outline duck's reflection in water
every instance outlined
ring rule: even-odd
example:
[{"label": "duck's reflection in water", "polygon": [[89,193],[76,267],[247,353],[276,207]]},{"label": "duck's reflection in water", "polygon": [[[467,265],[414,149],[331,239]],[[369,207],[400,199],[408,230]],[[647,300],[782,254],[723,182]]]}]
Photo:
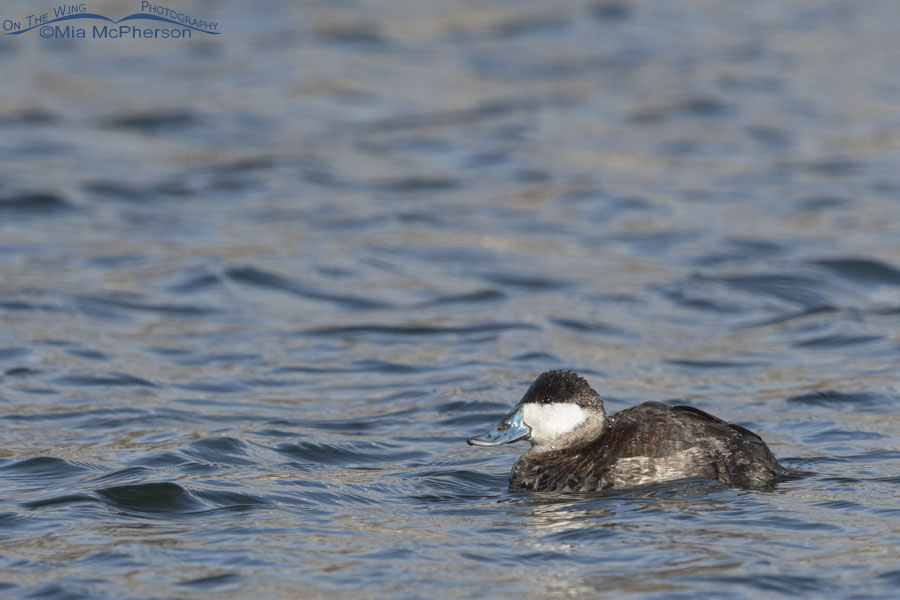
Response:
[{"label": "duck's reflection in water", "polygon": [[[757,502],[752,499],[753,492],[731,488],[703,477],[643,487],[594,493],[546,493],[515,494],[507,500],[514,507],[528,533],[530,553],[522,557],[538,566],[529,572],[530,585],[543,596],[552,598],[593,597],[615,590],[620,593],[658,593],[669,594],[696,588],[696,578],[721,576],[740,566],[733,553],[709,542],[714,537],[734,537],[729,527],[717,532],[710,529],[703,517],[709,513],[735,510],[735,501],[740,500],[740,511]],[[583,552],[584,544],[593,542],[617,549],[616,558],[598,563]],[[688,540],[683,534],[686,525],[692,528],[704,522]]]}]

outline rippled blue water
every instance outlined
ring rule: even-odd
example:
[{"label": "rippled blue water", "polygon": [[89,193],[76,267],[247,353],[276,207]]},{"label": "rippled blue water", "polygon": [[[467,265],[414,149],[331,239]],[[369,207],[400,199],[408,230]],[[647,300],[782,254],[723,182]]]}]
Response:
[{"label": "rippled blue water", "polygon": [[[0,39],[0,595],[21,598],[192,598],[735,597],[890,598],[900,585],[900,374],[900,53],[897,2],[566,2],[190,3],[175,7],[220,22],[221,36],[178,41],[46,40],[31,34]],[[587,495],[509,493],[505,477],[521,447],[469,448],[463,440],[497,421],[540,371],[563,367],[583,372],[615,411],[646,400],[679,399],[759,432],[785,464],[813,474],[784,482],[771,493],[729,489],[702,479]],[[5,4],[0,19],[37,10],[25,1]],[[91,10],[123,16],[117,3],[99,2]]]}]

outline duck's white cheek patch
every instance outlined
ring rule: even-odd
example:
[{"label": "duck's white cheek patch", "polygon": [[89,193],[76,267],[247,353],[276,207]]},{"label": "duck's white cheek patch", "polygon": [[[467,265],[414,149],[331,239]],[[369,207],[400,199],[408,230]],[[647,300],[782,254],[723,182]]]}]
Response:
[{"label": "duck's white cheek patch", "polygon": [[536,445],[551,441],[573,430],[587,419],[588,413],[577,405],[569,403],[550,403],[548,404],[526,404],[523,408],[523,422],[532,429],[530,441]]}]

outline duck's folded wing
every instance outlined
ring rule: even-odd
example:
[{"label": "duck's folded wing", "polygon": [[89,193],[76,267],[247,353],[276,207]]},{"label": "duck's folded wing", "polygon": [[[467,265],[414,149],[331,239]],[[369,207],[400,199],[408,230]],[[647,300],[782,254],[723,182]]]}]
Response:
[{"label": "duck's folded wing", "polygon": [[721,419],[694,407],[681,405],[671,407],[672,411],[684,415],[690,415],[704,421],[725,427],[735,432],[745,435],[751,436],[762,442],[762,438],[753,432],[739,425]]}]

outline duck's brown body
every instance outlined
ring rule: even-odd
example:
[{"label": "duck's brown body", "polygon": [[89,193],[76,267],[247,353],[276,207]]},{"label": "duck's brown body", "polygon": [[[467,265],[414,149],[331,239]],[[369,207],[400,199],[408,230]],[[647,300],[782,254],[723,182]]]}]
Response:
[{"label": "duck's brown body", "polygon": [[534,448],[520,457],[510,473],[509,486],[513,491],[590,491],[627,487],[693,477],[706,477],[728,485],[751,488],[770,488],[778,476],[790,472],[779,463],[761,438],[750,431],[688,406],[670,406],[656,402],[649,402],[620,412],[608,421],[599,437],[577,441],[560,448]]}]

